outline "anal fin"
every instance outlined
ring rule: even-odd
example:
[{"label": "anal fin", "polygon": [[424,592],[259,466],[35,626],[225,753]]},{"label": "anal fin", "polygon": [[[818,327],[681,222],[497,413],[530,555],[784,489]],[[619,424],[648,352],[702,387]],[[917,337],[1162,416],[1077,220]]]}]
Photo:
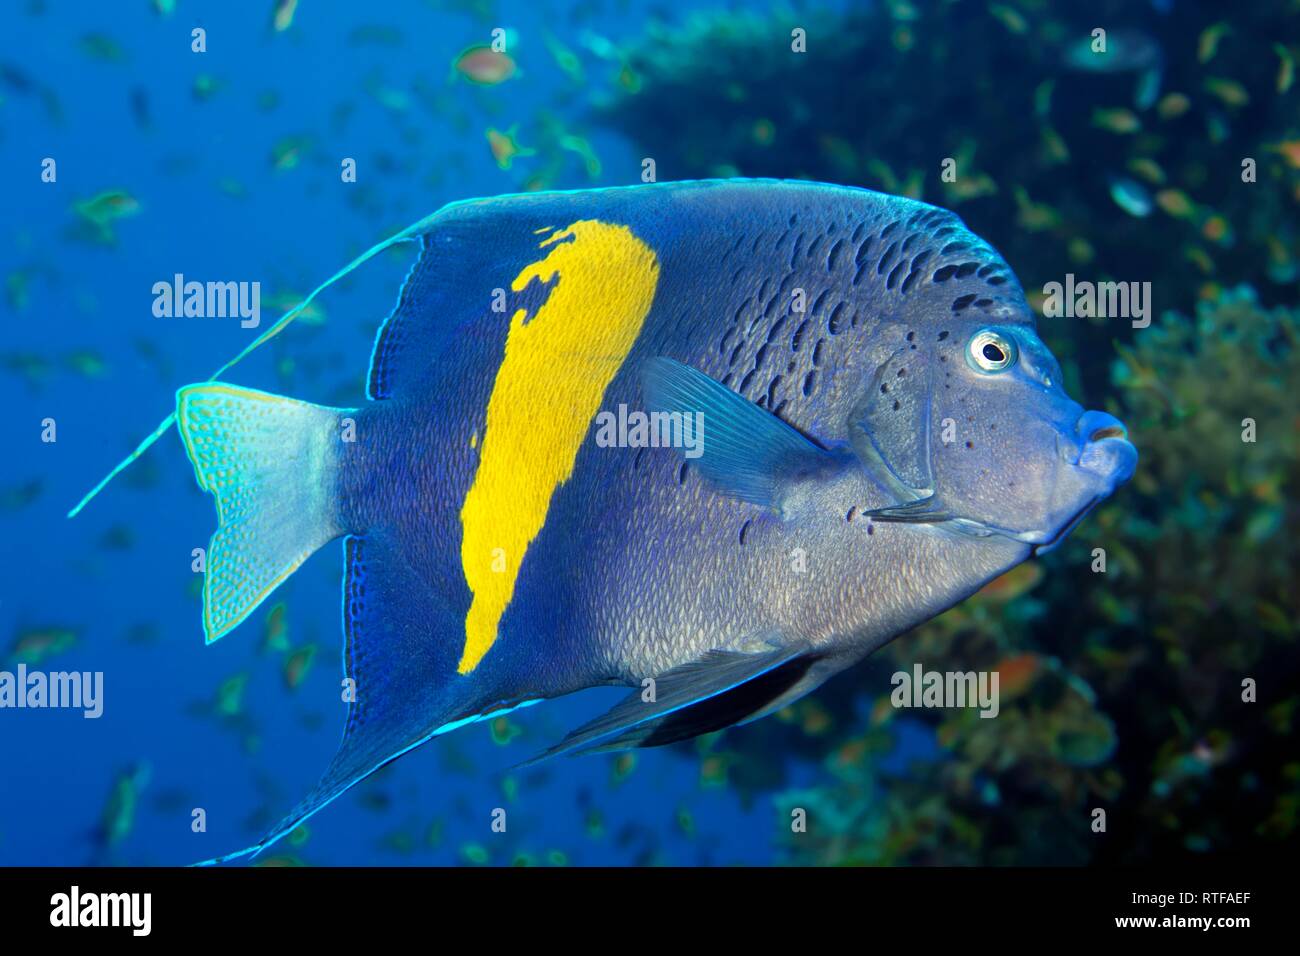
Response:
[{"label": "anal fin", "polygon": [[[460,646],[456,638],[461,619],[435,585],[408,563],[398,542],[380,531],[345,538],[346,572],[343,588],[343,610],[345,637],[344,663],[350,696],[344,732],[336,753],[315,788],[254,846],[208,862],[219,863],[262,851],[379,768],[449,728],[476,719],[476,683],[455,673]],[[488,710],[512,709],[505,702]]]},{"label": "anal fin", "polygon": [[676,667],[655,679],[654,700],[646,701],[640,688],[604,714],[571,732],[562,741],[527,762],[534,763],[558,755],[602,752],[668,744],[724,728],[745,721],[798,683],[816,660],[803,645],[794,645],[765,652],[749,653],[710,651],[698,660]]}]

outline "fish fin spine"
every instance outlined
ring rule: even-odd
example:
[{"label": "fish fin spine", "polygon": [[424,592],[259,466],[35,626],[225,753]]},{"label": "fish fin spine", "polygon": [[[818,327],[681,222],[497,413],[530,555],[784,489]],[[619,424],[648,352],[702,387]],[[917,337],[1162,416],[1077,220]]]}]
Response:
[{"label": "fish fin spine", "polygon": [[200,487],[215,496],[218,522],[204,561],[203,618],[206,639],[209,644],[233,629],[316,550],[345,532],[339,512],[337,481],[343,419],[349,412],[221,383],[203,383],[182,388],[177,394],[177,425]]}]

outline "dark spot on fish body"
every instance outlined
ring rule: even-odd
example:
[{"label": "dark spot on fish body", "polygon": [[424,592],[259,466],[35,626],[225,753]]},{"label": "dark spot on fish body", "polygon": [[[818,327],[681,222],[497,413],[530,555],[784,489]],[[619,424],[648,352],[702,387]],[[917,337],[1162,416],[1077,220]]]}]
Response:
[{"label": "dark spot on fish body", "polygon": [[790,268],[793,269],[797,267],[797,261],[805,236],[801,233],[796,236],[790,258]]},{"label": "dark spot on fish body", "polygon": [[547,281],[543,281],[536,277],[531,278],[523,290],[515,296],[511,304],[510,314],[522,309],[525,314],[521,324],[526,326],[533,320],[561,280],[561,276],[558,271]]},{"label": "dark spot on fish body", "polygon": [[809,314],[814,317],[820,314],[821,310],[824,305],[826,300],[831,293],[831,289],[827,288],[821,292],[815,300]]},{"label": "dark spot on fish body", "polygon": [[678,485],[684,485],[688,474],[689,463],[684,461],[680,465],[678,473]]},{"label": "dark spot on fish body", "polygon": [[752,522],[752,519],[745,521],[741,527],[739,534],[739,543],[742,547],[745,545],[749,529]]},{"label": "dark spot on fish body", "polygon": [[753,301],[752,297],[746,297],[737,308],[733,316],[733,325],[738,325],[742,317],[752,301]]},{"label": "dark spot on fish body", "polygon": [[805,318],[797,328],[792,336],[791,349],[794,352],[798,352],[802,343],[805,332],[810,319]]},{"label": "dark spot on fish body", "polygon": [[923,215],[919,223],[923,228],[932,229],[940,224],[949,222],[953,219],[953,215],[945,210],[937,209]]},{"label": "dark spot on fish body", "polygon": [[857,239],[858,233],[855,231],[855,240],[858,244],[854,259],[855,264],[861,266],[868,260],[871,249],[876,240],[875,237],[869,236],[863,239]]},{"label": "dark spot on fish body", "polygon": [[820,337],[814,347],[813,356],[812,360],[814,367],[819,367],[821,363],[823,345],[825,340]]},{"label": "dark spot on fish body", "polygon": [[887,247],[877,263],[876,271],[878,275],[884,275],[887,268],[889,268],[897,251],[899,243],[896,241]]},{"label": "dark spot on fish body", "polygon": [[857,512],[857,507],[852,505],[846,514],[846,521],[851,523],[854,519]]},{"label": "dark spot on fish body", "polygon": [[820,235],[815,237],[808,247],[805,258],[810,263],[815,260],[818,250],[826,237]]},{"label": "dark spot on fish body", "polygon": [[908,294],[915,285],[921,276],[921,272],[916,260],[914,258],[911,269],[906,277],[903,281],[900,290],[900,294]]},{"label": "dark spot on fish body", "polygon": [[750,328],[751,332],[760,319],[770,319],[776,311],[778,304],[783,296],[779,289],[769,298],[761,315],[756,317]]},{"label": "dark spot on fish body", "polygon": [[752,368],[741,381],[738,391],[742,395],[746,393],[751,382],[757,371],[757,368]]},{"label": "dark spot on fish body", "polygon": [[828,274],[833,273],[837,265],[840,254],[845,245],[845,239],[838,239],[832,245],[829,250],[827,255],[826,266]]},{"label": "dark spot on fish body", "polygon": [[940,332],[937,337],[938,341],[942,341],[946,340],[949,336],[950,332],[945,330]]},{"label": "dark spot on fish body", "polygon": [[802,392],[805,397],[811,397],[815,386],[816,374],[815,370],[811,370],[805,375],[802,387]]},{"label": "dark spot on fish body", "polygon": [[968,308],[976,298],[976,294],[968,294],[959,297],[953,301],[952,308],[952,312],[961,312]]},{"label": "dark spot on fish body", "polygon": [[743,339],[737,343],[728,360],[728,366],[734,366],[745,343]]},{"label": "dark spot on fish body", "polygon": [[770,382],[767,393],[767,404],[769,408],[774,407],[776,392],[782,381],[782,376],[777,375]]},{"label": "dark spot on fish body", "polygon": [[843,313],[847,307],[845,302],[841,301],[834,307],[828,320],[827,329],[829,334],[833,336],[838,334],[842,331]]}]

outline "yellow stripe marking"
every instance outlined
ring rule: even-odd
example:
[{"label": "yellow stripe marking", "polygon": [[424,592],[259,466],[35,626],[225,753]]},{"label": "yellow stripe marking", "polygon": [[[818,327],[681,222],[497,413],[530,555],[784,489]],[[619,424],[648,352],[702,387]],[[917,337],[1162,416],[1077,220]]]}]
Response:
[{"label": "yellow stripe marking", "polygon": [[626,227],[585,219],[542,241],[539,248],[553,247],[544,259],[525,268],[511,283],[518,294],[535,278],[546,284],[558,274],[559,280],[527,325],[523,309],[514,313],[488,405],[477,470],[462,507],[462,566],[473,599],[465,620],[466,641],[458,670],[463,675],[473,670],[495,642],[499,623],[510,602],[526,551],[543,527],[554,491],[570,478],[580,446],[608,386],[622,366],[650,310],[660,269],[653,251]]}]

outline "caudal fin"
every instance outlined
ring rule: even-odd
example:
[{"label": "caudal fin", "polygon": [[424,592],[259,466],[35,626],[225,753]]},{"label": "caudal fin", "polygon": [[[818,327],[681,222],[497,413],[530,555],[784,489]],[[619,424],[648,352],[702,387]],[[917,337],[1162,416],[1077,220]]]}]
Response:
[{"label": "caudal fin", "polygon": [[216,497],[218,524],[206,554],[203,598],[205,639],[210,644],[244,620],[265,598],[315,551],[347,530],[340,526],[336,489],[342,417],[349,412],[220,383],[203,383],[182,388],[177,394],[177,423],[199,485]]}]

